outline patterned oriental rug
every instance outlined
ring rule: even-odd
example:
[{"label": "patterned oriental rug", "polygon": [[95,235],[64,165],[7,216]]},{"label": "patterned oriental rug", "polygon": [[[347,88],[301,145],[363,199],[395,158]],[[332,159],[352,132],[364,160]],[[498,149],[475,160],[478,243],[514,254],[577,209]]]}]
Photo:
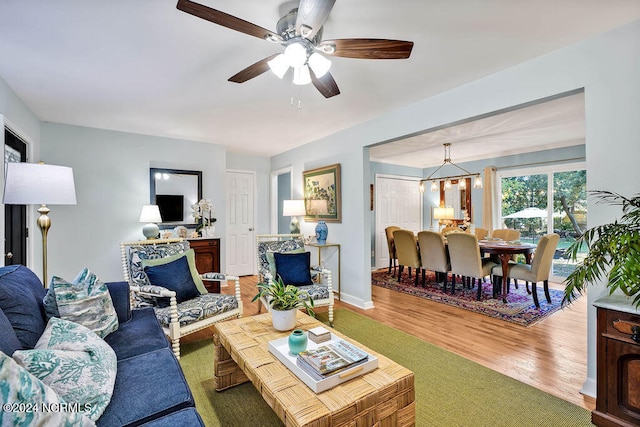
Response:
[{"label": "patterned oriental rug", "polygon": [[527,293],[525,283],[519,281],[519,289],[515,289],[512,281],[506,305],[500,296],[494,299],[492,295],[492,284],[487,280],[483,285],[482,299],[477,301],[477,289],[474,285],[471,289],[464,289],[462,283],[456,283],[455,292],[451,296],[450,274],[448,278],[447,292],[443,292],[443,285],[436,282],[434,272],[426,272],[425,286],[422,287],[422,278],[416,288],[415,283],[415,275],[410,280],[405,270],[400,282],[392,275],[388,274],[386,268],[372,272],[372,284],[389,289],[457,307],[524,326],[530,326],[560,309],[564,292],[549,288],[552,304],[547,303],[543,290],[542,283],[538,284],[538,292],[540,308],[536,308],[533,302],[532,296]]}]

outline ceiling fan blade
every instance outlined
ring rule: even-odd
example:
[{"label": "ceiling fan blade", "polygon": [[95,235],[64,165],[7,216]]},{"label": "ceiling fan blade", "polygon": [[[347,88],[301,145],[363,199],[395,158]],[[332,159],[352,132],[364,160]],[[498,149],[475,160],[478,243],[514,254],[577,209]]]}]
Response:
[{"label": "ceiling fan blade", "polygon": [[332,9],[335,3],[335,0],[300,0],[298,8],[296,23],[296,33],[299,34],[308,39],[312,39],[323,25]]},{"label": "ceiling fan blade", "polygon": [[282,37],[275,33],[249,22],[228,14],[188,0],[178,0],[177,9],[192,15],[214,23],[249,35],[268,40],[278,42],[282,42]]},{"label": "ceiling fan blade", "polygon": [[242,70],[233,76],[228,79],[228,81],[238,83],[243,83],[262,74],[270,69],[268,63],[271,59],[275,58],[278,54],[274,54],[257,62]]},{"label": "ceiling fan blade", "polygon": [[369,39],[361,38],[353,39],[346,39],[324,40],[317,46],[324,54],[342,57],[365,59],[405,59],[409,57],[413,46],[413,42],[409,41],[382,39]]},{"label": "ceiling fan blade", "polygon": [[328,72],[320,78],[317,78],[312,70],[310,69],[311,78],[313,84],[316,88],[325,98],[329,98],[340,94],[340,91],[335,81],[329,72]]}]

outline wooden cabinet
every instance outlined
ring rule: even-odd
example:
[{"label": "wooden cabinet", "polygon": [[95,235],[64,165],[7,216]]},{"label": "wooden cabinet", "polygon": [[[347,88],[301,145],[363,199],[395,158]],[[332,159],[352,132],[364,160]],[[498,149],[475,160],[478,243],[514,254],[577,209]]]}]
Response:
[{"label": "wooden cabinet", "polygon": [[[189,239],[190,248],[194,249],[195,255],[196,268],[199,273],[216,272],[220,272],[220,239],[216,238],[200,238],[196,239]],[[220,293],[220,282],[212,282],[204,281],[205,286],[209,292],[216,293]]]},{"label": "wooden cabinet", "polygon": [[640,314],[628,303],[629,311],[619,311],[615,305],[599,305],[596,300],[597,312],[597,394],[596,408],[592,414],[592,422],[599,426],[635,426],[640,425]]}]

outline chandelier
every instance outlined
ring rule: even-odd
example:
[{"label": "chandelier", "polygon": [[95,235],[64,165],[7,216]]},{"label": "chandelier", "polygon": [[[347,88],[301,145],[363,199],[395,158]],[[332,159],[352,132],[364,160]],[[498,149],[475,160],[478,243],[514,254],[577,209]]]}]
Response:
[{"label": "chandelier", "polygon": [[[424,194],[425,188],[425,182],[429,181],[431,182],[430,187],[432,192],[439,191],[439,182],[444,180],[444,186],[445,190],[451,189],[452,181],[458,179],[458,184],[460,189],[466,188],[466,178],[473,177],[473,188],[480,189],[482,188],[482,181],[480,173],[472,173],[451,161],[450,151],[451,143],[444,143],[444,162],[428,177],[420,180],[420,192]],[[434,175],[447,164],[453,166],[464,173],[460,174],[447,176],[436,178],[434,178]]]}]

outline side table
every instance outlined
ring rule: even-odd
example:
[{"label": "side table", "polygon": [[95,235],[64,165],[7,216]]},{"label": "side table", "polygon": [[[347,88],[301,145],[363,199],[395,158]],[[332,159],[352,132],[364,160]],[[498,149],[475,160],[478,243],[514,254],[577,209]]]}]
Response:
[{"label": "side table", "polygon": [[318,265],[322,266],[322,254],[323,250],[330,248],[336,248],[337,258],[337,275],[333,275],[333,277],[337,278],[337,290],[334,289],[334,296],[338,299],[340,299],[341,269],[340,261],[341,257],[340,250],[340,244],[335,243],[331,243],[319,244],[315,242],[309,242],[304,245],[317,248],[318,256]]}]

